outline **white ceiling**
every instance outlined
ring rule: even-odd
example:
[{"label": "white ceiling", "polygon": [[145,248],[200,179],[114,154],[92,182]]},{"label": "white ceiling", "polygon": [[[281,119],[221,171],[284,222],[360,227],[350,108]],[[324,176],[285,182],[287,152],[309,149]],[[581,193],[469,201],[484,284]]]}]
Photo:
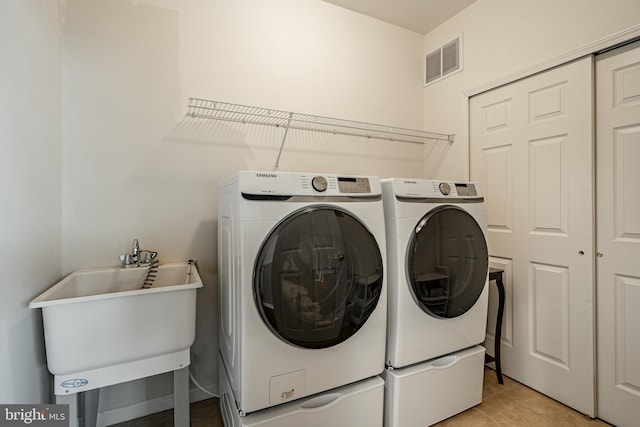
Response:
[{"label": "white ceiling", "polygon": [[325,1],[350,10],[408,29],[421,34],[425,34],[450,18],[476,1],[477,0],[323,0]]}]

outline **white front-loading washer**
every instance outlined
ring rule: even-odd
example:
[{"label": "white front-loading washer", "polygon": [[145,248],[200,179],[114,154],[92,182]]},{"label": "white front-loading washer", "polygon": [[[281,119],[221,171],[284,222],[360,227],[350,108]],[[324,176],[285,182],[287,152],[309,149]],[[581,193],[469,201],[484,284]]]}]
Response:
[{"label": "white front-loading washer", "polygon": [[432,180],[393,178],[382,180],[383,195],[387,229],[388,297],[387,365],[391,368],[401,368],[471,347],[484,341],[487,317],[488,291],[488,254],[486,236],[487,221],[482,189],[478,183],[462,183]]},{"label": "white front-loading washer", "polygon": [[278,172],[241,171],[219,185],[218,239],[219,279],[219,352],[239,414],[246,414],[376,376],[384,370],[386,323],[385,226],[380,182],[376,177]]}]

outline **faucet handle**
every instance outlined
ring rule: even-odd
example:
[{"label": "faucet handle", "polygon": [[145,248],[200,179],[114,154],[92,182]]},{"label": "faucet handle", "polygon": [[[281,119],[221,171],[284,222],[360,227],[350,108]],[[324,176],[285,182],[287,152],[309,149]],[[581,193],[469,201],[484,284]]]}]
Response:
[{"label": "faucet handle", "polygon": [[157,252],[153,251],[146,251],[146,253],[144,261],[145,264],[151,264],[156,258],[158,254]]},{"label": "faucet handle", "polygon": [[122,260],[122,266],[124,267],[131,266],[133,263],[131,254],[123,254],[122,256],[121,254],[119,258],[121,262]]}]

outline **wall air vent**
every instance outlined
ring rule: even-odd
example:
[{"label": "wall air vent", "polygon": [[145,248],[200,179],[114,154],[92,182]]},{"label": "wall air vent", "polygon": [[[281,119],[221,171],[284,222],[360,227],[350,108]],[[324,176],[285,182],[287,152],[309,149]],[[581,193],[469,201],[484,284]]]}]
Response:
[{"label": "wall air vent", "polygon": [[462,70],[462,36],[460,36],[427,54],[425,60],[425,86],[454,73]]}]

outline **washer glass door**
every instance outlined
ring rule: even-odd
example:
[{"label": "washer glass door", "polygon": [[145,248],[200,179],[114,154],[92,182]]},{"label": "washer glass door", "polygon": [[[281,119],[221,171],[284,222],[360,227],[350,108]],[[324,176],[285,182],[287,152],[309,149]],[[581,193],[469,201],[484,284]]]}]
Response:
[{"label": "washer glass door", "polygon": [[465,313],[472,308],[480,296],[486,283],[488,268],[488,253],[486,241],[481,228],[473,217],[467,212],[457,207],[445,205],[431,211],[419,221],[412,234],[409,244],[407,256],[407,270],[412,296],[421,309],[432,316],[442,318],[455,318]]},{"label": "washer glass door", "polygon": [[275,334],[288,343],[307,348],[323,348],[333,346],[347,339],[359,330],[374,310],[381,295],[383,280],[383,268],[380,250],[374,237],[361,222],[345,211],[337,208],[323,205],[305,208],[295,212],[277,225],[268,236],[259,252],[254,272],[254,291],[257,307],[264,321]]}]

